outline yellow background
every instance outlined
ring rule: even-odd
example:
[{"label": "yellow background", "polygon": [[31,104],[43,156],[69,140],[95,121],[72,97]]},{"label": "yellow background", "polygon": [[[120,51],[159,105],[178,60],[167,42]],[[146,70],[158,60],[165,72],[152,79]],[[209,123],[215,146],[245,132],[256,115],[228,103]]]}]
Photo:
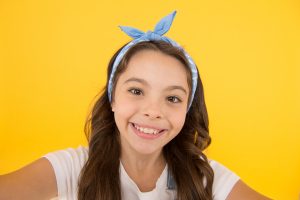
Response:
[{"label": "yellow background", "polygon": [[300,2],[296,0],[263,0],[242,1],[238,0],[216,1],[136,1],[132,0],[122,1],[63,1],[59,0],[43,1],[34,0],[22,1],[0,1],[0,164],[0,175],[15,170],[52,151],[87,144],[83,131],[84,122],[93,99],[104,85],[107,63],[114,52],[130,38],[118,29],[117,25],[126,25],[136,27],[144,31],[152,30],[157,21],[174,10],[178,11],[171,30],[166,34],[184,46],[197,63],[204,86],[210,121],[210,130],[212,137],[212,144],[207,151],[208,156],[222,163],[235,172],[254,189],[275,199],[297,199],[300,191],[300,130],[299,126],[300,98]]}]

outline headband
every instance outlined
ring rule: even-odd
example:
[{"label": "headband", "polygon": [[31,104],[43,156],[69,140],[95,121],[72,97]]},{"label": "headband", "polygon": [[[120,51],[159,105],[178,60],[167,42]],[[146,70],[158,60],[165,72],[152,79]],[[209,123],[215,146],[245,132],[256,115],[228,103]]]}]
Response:
[{"label": "headband", "polygon": [[120,62],[127,51],[133,46],[138,43],[145,41],[150,41],[161,40],[171,44],[171,45],[180,49],[184,54],[188,61],[188,64],[192,74],[192,89],[190,101],[188,105],[188,111],[191,106],[197,86],[198,74],[197,68],[194,62],[188,53],[177,43],[173,40],[167,37],[163,36],[170,28],[174,18],[176,14],[176,10],[170,14],[160,20],[155,27],[154,31],[149,31],[145,33],[135,28],[130,27],[126,26],[118,26],[127,34],[134,39],[121,49],[121,50],[118,54],[113,64],[112,70],[110,76],[108,86],[108,93],[109,101],[112,102],[112,97],[113,79],[117,68]]}]

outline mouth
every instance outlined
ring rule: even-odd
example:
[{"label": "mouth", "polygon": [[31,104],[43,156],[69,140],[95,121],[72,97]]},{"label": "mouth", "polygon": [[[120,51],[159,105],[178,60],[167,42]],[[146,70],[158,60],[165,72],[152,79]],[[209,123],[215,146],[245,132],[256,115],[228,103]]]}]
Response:
[{"label": "mouth", "polygon": [[146,139],[154,139],[159,137],[165,133],[167,129],[160,129],[141,126],[137,124],[133,123],[130,123],[132,128],[134,132],[135,133],[139,136]]}]

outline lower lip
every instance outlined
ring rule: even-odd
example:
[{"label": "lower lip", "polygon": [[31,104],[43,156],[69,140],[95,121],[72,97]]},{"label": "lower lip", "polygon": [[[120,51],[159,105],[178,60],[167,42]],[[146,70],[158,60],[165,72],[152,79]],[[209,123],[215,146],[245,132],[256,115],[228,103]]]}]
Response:
[{"label": "lower lip", "polygon": [[131,128],[132,128],[134,133],[140,137],[146,139],[155,139],[159,137],[164,134],[166,130],[163,131],[157,134],[148,134],[141,132],[135,128],[133,124],[131,122],[130,124]]}]

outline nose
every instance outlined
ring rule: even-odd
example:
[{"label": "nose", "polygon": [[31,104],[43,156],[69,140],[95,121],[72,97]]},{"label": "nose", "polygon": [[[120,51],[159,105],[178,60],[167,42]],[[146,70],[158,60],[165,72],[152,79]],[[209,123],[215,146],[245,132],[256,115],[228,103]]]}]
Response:
[{"label": "nose", "polygon": [[146,104],[143,110],[143,115],[150,119],[159,119],[163,117],[162,111],[161,104],[157,102],[148,102],[150,103]]}]

